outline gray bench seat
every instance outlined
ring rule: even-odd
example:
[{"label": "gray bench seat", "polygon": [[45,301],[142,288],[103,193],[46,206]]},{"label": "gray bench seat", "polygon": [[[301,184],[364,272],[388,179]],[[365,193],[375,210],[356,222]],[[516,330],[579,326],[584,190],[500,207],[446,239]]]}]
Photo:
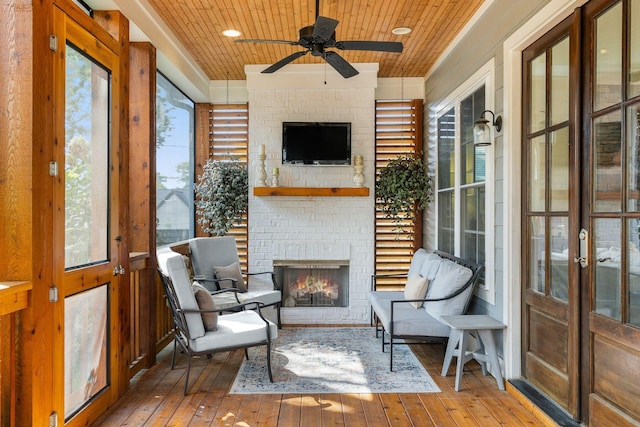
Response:
[{"label": "gray bench seat", "polygon": [[[392,291],[378,290],[376,284],[377,275],[372,277],[372,290],[367,294],[372,312],[372,320],[375,320],[376,335],[382,330],[382,351],[388,343],[390,351],[390,369],[393,369],[393,345],[405,343],[398,340],[427,341],[439,340],[444,341],[449,337],[450,327],[440,320],[440,316],[465,314],[471,299],[475,287],[479,280],[483,266],[470,262],[440,251],[428,253],[422,248],[414,254],[407,278],[418,275],[429,280],[425,298],[408,300],[403,291]],[[389,343],[385,342],[385,335],[389,335]],[[417,308],[408,302],[417,302]]]}]

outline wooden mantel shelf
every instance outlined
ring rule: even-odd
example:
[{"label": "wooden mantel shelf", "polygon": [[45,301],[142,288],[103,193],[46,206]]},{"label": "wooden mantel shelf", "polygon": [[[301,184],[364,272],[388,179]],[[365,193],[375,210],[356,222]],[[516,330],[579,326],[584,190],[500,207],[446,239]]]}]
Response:
[{"label": "wooden mantel shelf", "polygon": [[32,283],[27,281],[0,281],[0,315],[5,315],[27,308],[29,304],[29,294],[32,289]]},{"label": "wooden mantel shelf", "polygon": [[254,187],[253,192],[254,196],[305,196],[328,197],[332,196],[351,197],[365,197],[369,196],[369,187]]}]

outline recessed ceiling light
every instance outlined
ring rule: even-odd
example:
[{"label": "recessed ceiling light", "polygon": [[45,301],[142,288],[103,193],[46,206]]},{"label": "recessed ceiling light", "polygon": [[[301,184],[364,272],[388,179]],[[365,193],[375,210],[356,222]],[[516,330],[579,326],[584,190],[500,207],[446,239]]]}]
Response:
[{"label": "recessed ceiling light", "polygon": [[233,29],[227,29],[229,30],[225,30],[221,33],[225,36],[230,37],[237,37],[241,35],[242,34],[238,31]]},{"label": "recessed ceiling light", "polygon": [[402,35],[409,34],[412,30],[411,28],[407,27],[397,27],[391,30],[392,33],[398,35]]}]

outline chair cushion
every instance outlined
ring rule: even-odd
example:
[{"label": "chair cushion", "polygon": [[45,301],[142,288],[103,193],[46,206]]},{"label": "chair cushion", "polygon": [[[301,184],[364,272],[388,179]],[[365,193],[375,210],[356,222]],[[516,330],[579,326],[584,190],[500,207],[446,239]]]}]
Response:
[{"label": "chair cushion", "polygon": [[[445,324],[430,315],[423,310],[417,310],[407,303],[394,304],[394,318],[393,331],[394,335],[434,337],[449,337],[450,332],[450,328]],[[391,318],[390,301],[395,300],[404,300],[404,293],[401,291],[370,291],[368,294],[369,301],[380,322],[388,333],[391,329]]]},{"label": "chair cushion", "polygon": [[[218,330],[208,332],[202,337],[190,341],[192,349],[197,352],[214,351],[235,347],[261,343],[266,341],[267,337],[267,325],[253,309],[236,313],[226,314],[219,317],[218,326]],[[269,321],[270,337],[272,341],[277,338],[278,334],[277,327],[274,323]]]},{"label": "chair cushion", "polygon": [[414,275],[419,273],[422,266],[426,257],[429,253],[423,248],[420,248],[413,254],[407,277]]},{"label": "chair cushion", "polygon": [[[405,285],[404,292],[404,298],[409,300],[416,299],[424,299],[426,294],[429,282],[428,279],[419,275],[414,275],[409,277]],[[424,302],[410,302],[409,304],[416,308],[421,308]]]},{"label": "chair cushion", "polygon": [[234,279],[236,280],[235,284],[232,280],[221,280],[219,283],[221,288],[230,288],[235,287],[241,292],[247,292],[247,288],[244,281],[240,267],[239,263],[235,262],[231,264],[226,266],[214,266],[213,268],[216,279]]},{"label": "chair cushion", "polygon": [[[171,280],[178,300],[179,307],[184,310],[199,310],[199,308],[192,289],[191,284],[184,261],[181,255],[174,252],[167,256],[164,260],[166,265],[167,273]],[[185,318],[190,337],[193,339],[203,336],[205,332],[202,316],[197,313],[185,313]]]},{"label": "chair cushion", "polygon": [[[192,286],[196,300],[200,310],[212,310],[217,309],[213,298],[209,291],[197,282],[193,282]],[[209,312],[207,313],[201,313],[205,331],[213,331],[217,330],[218,320],[218,312]]]},{"label": "chair cushion", "polygon": [[437,274],[440,266],[443,260],[440,256],[434,253],[428,253],[425,257],[419,272],[420,276],[427,278],[431,282],[433,281]]},{"label": "chair cushion", "polygon": [[[462,288],[469,280],[473,275],[470,269],[447,259],[443,259],[438,269],[437,275],[430,283],[426,296],[429,299],[441,298],[449,295]],[[424,303],[425,310],[433,317],[438,318],[442,315],[456,315],[463,314],[465,308],[473,290],[471,285],[468,290],[453,298],[440,301],[432,301]]]}]

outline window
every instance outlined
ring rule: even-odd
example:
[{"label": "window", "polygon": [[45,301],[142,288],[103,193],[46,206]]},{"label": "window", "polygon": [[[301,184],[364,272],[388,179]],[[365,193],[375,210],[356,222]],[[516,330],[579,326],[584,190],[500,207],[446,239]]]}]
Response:
[{"label": "window", "polygon": [[156,205],[157,246],[159,246],[187,239],[194,236],[193,184],[194,180],[194,149],[195,103],[159,72],[157,76],[156,119]]},{"label": "window", "polygon": [[482,277],[477,295],[490,303],[496,303],[493,288],[493,192],[493,175],[492,146],[476,147],[473,141],[473,128],[475,120],[487,109],[493,110],[493,104],[488,100],[493,79],[493,64],[489,63],[444,103],[436,117],[437,139],[437,188],[436,192],[437,216],[437,245],[438,249],[475,262],[485,265],[484,277]]}]

